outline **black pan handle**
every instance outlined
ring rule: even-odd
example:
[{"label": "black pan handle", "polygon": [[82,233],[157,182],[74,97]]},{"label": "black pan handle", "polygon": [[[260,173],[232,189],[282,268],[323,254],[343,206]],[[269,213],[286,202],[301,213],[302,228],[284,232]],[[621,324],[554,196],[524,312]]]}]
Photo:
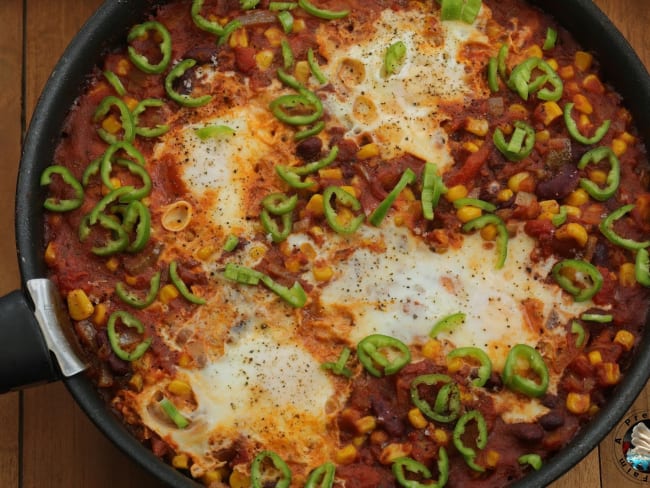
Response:
[{"label": "black pan handle", "polygon": [[76,374],[84,370],[86,366],[79,358],[74,342],[69,335],[72,331],[54,284],[46,279],[28,280],[26,292],[14,291],[0,298],[0,394],[32,385],[53,381]]}]

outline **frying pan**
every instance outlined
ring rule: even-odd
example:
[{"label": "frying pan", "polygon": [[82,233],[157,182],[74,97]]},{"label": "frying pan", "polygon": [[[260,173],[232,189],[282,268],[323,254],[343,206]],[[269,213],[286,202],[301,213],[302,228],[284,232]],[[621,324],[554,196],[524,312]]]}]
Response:
[{"label": "frying pan", "polygon": [[[104,434],[139,464],[168,486],[194,487],[199,485],[159,460],[133,437],[107,407],[83,372],[86,367],[75,350],[75,342],[56,291],[47,279],[43,258],[43,192],[38,181],[41,173],[51,160],[64,119],[92,66],[99,61],[106,48],[122,41],[129,27],[138,21],[152,4],[151,0],[114,1],[108,0],[89,20],[69,45],[45,87],[35,111],[25,140],[16,193],[16,230],[18,258],[22,281],[21,289],[0,298],[0,393],[45,381],[62,380],[79,405]],[[614,86],[627,102],[646,146],[650,146],[650,77],[633,50],[600,10],[589,0],[533,0],[568,29],[586,49],[597,52],[605,79]],[[617,423],[646,384],[650,371],[650,354],[637,354],[633,364],[605,407],[560,454],[555,456],[539,470],[513,486],[545,486],[571,468],[590,452]],[[650,351],[650,323],[638,347],[641,352]]]}]

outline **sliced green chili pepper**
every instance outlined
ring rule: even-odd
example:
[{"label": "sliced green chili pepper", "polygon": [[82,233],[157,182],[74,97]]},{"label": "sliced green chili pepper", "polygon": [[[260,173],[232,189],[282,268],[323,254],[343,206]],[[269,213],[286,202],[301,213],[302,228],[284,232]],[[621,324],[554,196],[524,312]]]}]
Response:
[{"label": "sliced green chili pepper", "polygon": [[[128,159],[119,158],[113,162],[125,168],[132,174],[140,178],[143,186],[135,188],[134,186],[132,191],[123,195],[120,199],[120,202],[128,203],[129,202],[142,199],[146,197],[151,193],[152,187],[152,181],[150,175],[144,167]],[[106,185],[110,190],[114,190],[115,187],[109,177]]]},{"label": "sliced green chili pepper", "polygon": [[294,65],[295,59],[290,45],[287,39],[283,38],[281,41],[281,52],[283,59],[283,66],[285,70],[290,69]]},{"label": "sliced green chili pepper", "polygon": [[650,240],[642,241],[636,241],[632,239],[620,237],[613,228],[615,222],[634,209],[635,205],[633,204],[629,204],[623,206],[612,212],[600,223],[599,228],[603,235],[614,244],[629,250],[636,251],[650,246]]},{"label": "sliced green chili pepper", "polygon": [[556,44],[558,34],[556,30],[548,26],[544,43],[542,47],[543,50],[550,50],[554,48]]},{"label": "sliced green chili pepper", "polygon": [[115,217],[102,214],[95,216],[94,223],[90,224],[90,213],[84,217],[80,223],[78,231],[78,235],[81,242],[85,241],[90,234],[90,226],[98,224],[105,229],[110,230],[115,238],[109,241],[103,246],[96,246],[90,250],[95,254],[101,256],[108,256],[125,250],[129,243],[129,237],[126,231]]},{"label": "sliced green chili pepper", "polygon": [[292,14],[287,10],[283,10],[278,13],[277,17],[282,27],[285,34],[289,34],[292,32],[294,23],[294,18]]},{"label": "sliced green chili pepper", "polygon": [[476,347],[463,347],[452,350],[447,356],[447,359],[462,358],[468,357],[479,362],[478,377],[471,381],[472,385],[482,388],[489,379],[492,371],[492,364],[488,355],[482,350]]},{"label": "sliced green chili pepper", "polygon": [[149,290],[145,297],[141,299],[141,298],[127,290],[125,285],[121,282],[116,282],[115,290],[118,297],[127,304],[137,309],[143,309],[152,304],[155,300],[160,287],[161,272],[157,272],[152,277],[150,281]]},{"label": "sliced green chili pepper", "polygon": [[269,3],[269,10],[272,11],[291,10],[297,7],[299,5],[295,2],[273,2],[273,1]]},{"label": "sliced green chili pepper", "polygon": [[298,4],[304,11],[313,16],[327,20],[331,20],[338,19],[345,17],[349,14],[349,10],[336,11],[321,9],[315,6],[308,0],[298,0]]},{"label": "sliced green chili pepper", "polygon": [[204,127],[195,129],[194,131],[197,136],[203,141],[212,138],[219,138],[225,136],[231,136],[236,134],[235,130],[225,125],[212,125]]},{"label": "sliced green chili pepper", "polygon": [[169,125],[165,124],[159,124],[154,127],[139,127],[139,116],[146,111],[146,109],[151,107],[156,108],[162,107],[164,105],[164,101],[159,99],[149,98],[140,101],[136,106],[132,112],[134,127],[135,125],[135,133],[140,136],[149,138],[161,136],[162,135],[169,131]]},{"label": "sliced green chili pepper", "polygon": [[335,473],[335,466],[332,462],[328,461],[315,469],[311,472],[305,484],[304,488],[330,488],[333,486]]},{"label": "sliced green chili pepper", "polygon": [[126,232],[130,233],[135,228],[135,238],[125,250],[131,253],[137,253],[143,250],[150,238],[151,224],[151,215],[148,208],[141,201],[134,200],[127,206],[122,225]]},{"label": "sliced green chili pepper", "polygon": [[259,4],[259,0],[240,0],[240,5],[243,11],[244,10],[249,10],[254,8]]},{"label": "sliced green chili pepper", "polygon": [[513,123],[515,129],[509,142],[506,142],[505,137],[500,128],[496,128],[493,134],[493,141],[498,150],[510,161],[520,161],[527,157],[532,153],[535,143],[536,137],[534,128],[525,122],[517,120]]},{"label": "sliced green chili pepper", "polygon": [[438,174],[437,166],[434,163],[426,162],[422,174],[422,184],[421,201],[423,217],[428,220],[434,220],[434,210],[438,205],[441,196],[446,190],[445,186],[442,179]]},{"label": "sliced green chili pepper", "polygon": [[184,429],[188,427],[190,423],[188,419],[183,416],[178,410],[174,404],[167,398],[163,398],[159,403],[160,406],[163,410],[179,429]]},{"label": "sliced green chili pepper", "polygon": [[268,276],[253,269],[231,263],[227,263],[225,268],[224,277],[242,284],[253,285],[258,285],[261,281],[272,291],[292,306],[296,308],[303,307],[307,301],[307,295],[299,282],[295,282],[291,289],[276,283]]},{"label": "sliced green chili pepper", "polygon": [[599,323],[608,323],[613,321],[613,315],[609,314],[589,313],[583,313],[580,317],[581,320]]},{"label": "sliced green chili pepper", "polygon": [[586,333],[584,328],[578,321],[573,321],[571,327],[571,333],[577,335],[576,342],[576,346],[580,348],[585,342],[586,337]]},{"label": "sliced green chili pepper", "polygon": [[495,267],[499,269],[503,268],[508,254],[508,244],[509,238],[508,231],[504,223],[497,215],[491,214],[483,215],[464,224],[462,228],[464,232],[480,229],[490,224],[496,226],[497,232],[496,245],[498,258]]},{"label": "sliced green chili pepper", "polygon": [[166,69],[171,59],[172,51],[172,46],[171,35],[164,25],[155,21],[150,21],[134,26],[129,33],[127,39],[129,43],[139,37],[148,35],[148,31],[154,31],[161,36],[161,40],[159,47],[163,58],[157,64],[151,64],[149,60],[143,55],[137,52],[133,46],[128,46],[128,54],[130,59],[137,68],[146,73],[151,74],[160,74]]},{"label": "sliced green chili pepper", "polygon": [[332,202],[332,196],[340,204],[349,208],[355,212],[361,211],[361,205],[357,198],[340,187],[336,186],[329,186],[323,192],[323,204],[325,217],[330,227],[336,232],[342,234],[350,234],[356,231],[365,219],[365,215],[362,214],[355,217],[348,222],[344,224],[339,221],[338,214]]},{"label": "sliced green chili pepper", "polygon": [[460,208],[466,206],[472,206],[484,210],[488,212],[492,212],[496,211],[497,207],[493,204],[476,198],[460,198],[453,201],[453,203],[455,208]]},{"label": "sliced green chili pepper", "polygon": [[382,222],[397,197],[407,185],[414,183],[417,178],[416,174],[408,167],[403,173],[400,179],[394,188],[372,213],[369,218],[369,221],[375,226],[379,226]]},{"label": "sliced green chili pepper", "polygon": [[291,483],[291,471],[285,462],[274,452],[266,450],[267,451],[261,451],[254,459],[251,466],[251,484],[252,488],[263,488],[268,486],[268,479],[263,474],[263,465],[266,460],[268,460],[273,464],[274,468],[280,472],[280,477],[275,483],[275,488],[288,488]]},{"label": "sliced green chili pepper", "polygon": [[[529,345],[523,344],[518,344],[512,347],[506,359],[502,374],[504,385],[510,389],[532,397],[540,397],[545,394],[549,383],[549,375],[547,367],[542,357],[538,351]],[[527,370],[534,372],[537,376],[539,381],[535,381],[525,376],[521,376],[518,372],[518,366],[521,361],[525,361],[528,365]]]},{"label": "sliced green chili pepper", "polygon": [[227,238],[223,246],[223,250],[227,252],[231,252],[234,251],[239,243],[239,239],[236,235],[230,234]]},{"label": "sliced green chili pepper", "polygon": [[221,34],[217,43],[219,47],[220,46],[224,45],[227,41],[231,34],[236,30],[242,27],[242,23],[238,19],[234,19],[226,24],[223,28],[222,34]]},{"label": "sliced green chili pepper", "polygon": [[[111,180],[112,165],[114,161],[113,158],[119,151],[124,151],[129,156],[134,159],[136,163],[144,167],[146,163],[143,155],[131,143],[124,141],[118,141],[108,147],[101,159],[99,166],[100,173],[102,181],[106,187],[112,190],[115,188]],[[133,172],[128,166],[126,167]]]},{"label": "sliced green chili pepper", "polygon": [[488,63],[487,69],[487,73],[488,87],[492,93],[498,93],[499,89],[498,60],[497,57],[490,57]]},{"label": "sliced green chili pepper", "polygon": [[401,457],[394,461],[391,468],[394,475],[399,486],[406,488],[432,488],[440,485],[436,483],[423,484],[415,480],[408,479],[406,475],[407,472],[420,476],[426,479],[433,477],[431,471],[423,464],[409,457]]},{"label": "sliced green chili pepper", "polygon": [[287,239],[291,232],[293,221],[293,217],[291,212],[278,215],[282,224],[282,230],[278,225],[278,223],[274,220],[269,211],[265,208],[260,213],[260,221],[266,233],[271,235],[271,237],[274,243],[278,243]]},{"label": "sliced green chili pepper", "polygon": [[308,64],[312,73],[319,83],[324,84],[328,81],[326,77],[320,68],[318,63],[316,59],[312,48],[310,47],[307,52],[307,58]]},{"label": "sliced green chili pepper", "polygon": [[[322,103],[316,96],[308,97],[303,93],[298,94],[291,94],[283,95],[277,98],[270,103],[269,107],[274,116],[280,121],[289,125],[302,126],[311,124],[317,121],[323,115],[323,108]],[[289,109],[293,109],[300,106],[309,108],[313,112],[306,114],[301,113],[293,115],[287,112]]]},{"label": "sliced green chili pepper", "polygon": [[637,251],[635,259],[635,277],[638,283],[646,287],[650,287],[650,254],[646,248],[642,248]]},{"label": "sliced green chili pepper", "polygon": [[537,471],[541,468],[543,463],[541,457],[537,454],[527,454],[519,457],[517,462],[520,464],[526,464],[530,465],[533,469]]},{"label": "sliced green chili pepper", "polygon": [[556,227],[563,225],[566,221],[568,217],[568,211],[566,205],[561,205],[560,208],[559,213],[553,216],[551,219],[552,224]]},{"label": "sliced green chili pepper", "polygon": [[201,11],[205,0],[193,0],[191,8],[191,17],[195,25],[201,29],[215,35],[220,36],[223,34],[223,27],[219,23],[210,21],[201,15]]},{"label": "sliced green chili pepper", "polygon": [[287,196],[285,193],[271,193],[263,199],[261,203],[265,210],[274,215],[283,215],[292,212],[296,207],[298,199],[298,195]]},{"label": "sliced green chili pepper", "polygon": [[397,41],[388,47],[384,55],[383,64],[383,73],[386,77],[397,73],[404,61],[407,49],[405,44],[401,41]]},{"label": "sliced green chili pepper", "polygon": [[473,447],[465,446],[462,437],[466,430],[467,424],[473,420],[476,424],[478,432],[475,442],[476,449],[484,449],[487,444],[487,425],[483,416],[478,410],[473,410],[464,414],[458,421],[454,429],[452,437],[454,445],[463,456],[466,462],[470,468],[478,472],[483,472],[485,469],[474,462],[477,454]]},{"label": "sliced green chili pepper", "polygon": [[95,175],[99,172],[100,164],[102,160],[102,155],[100,157],[92,161],[85,169],[81,179],[81,183],[83,187],[88,186],[91,177]]},{"label": "sliced green chili pepper", "polygon": [[140,334],[144,334],[144,326],[141,321],[127,312],[123,311],[118,311],[111,314],[107,323],[107,333],[111,347],[116,356],[125,361],[132,361],[141,357],[151,344],[151,337],[142,341],[130,352],[123,349],[120,343],[120,337],[116,329],[118,321],[127,327],[135,329]]},{"label": "sliced green chili pepper", "polygon": [[104,76],[109,83],[115,91],[119,96],[123,96],[126,94],[126,90],[123,84],[118,76],[111,71],[107,70],[103,72]]},{"label": "sliced green chili pepper", "polygon": [[[130,111],[123,100],[113,95],[109,95],[102,100],[98,106],[93,116],[93,121],[97,122],[103,119],[109,112],[112,106],[116,106],[120,113],[120,119],[123,131],[122,140],[132,142],[135,136],[135,128],[132,115]],[[101,139],[109,144],[113,144],[119,140],[117,136],[109,132],[102,127],[98,127],[97,131]]]},{"label": "sliced green chili pepper", "polygon": [[441,0],[441,21],[461,21],[468,24],[472,24],[478,15],[482,4],[482,0]]},{"label": "sliced green chili pepper", "polygon": [[300,176],[305,176],[316,172],[330,165],[335,160],[338,155],[339,151],[338,145],[334,145],[327,156],[320,160],[306,164],[307,165],[291,167],[290,171]]},{"label": "sliced green chili pepper", "polygon": [[443,333],[448,333],[453,331],[465,322],[466,314],[461,312],[457,312],[446,316],[437,321],[434,325],[429,334],[430,338],[436,338],[438,334]]},{"label": "sliced green chili pepper", "polygon": [[590,145],[598,143],[607,133],[611,124],[611,120],[605,120],[598,129],[597,128],[592,137],[587,137],[581,134],[577,125],[577,124],[571,115],[574,105],[572,102],[566,104],[563,111],[565,123],[570,136],[575,140],[585,145]]},{"label": "sliced green chili pepper", "polygon": [[40,186],[47,186],[51,184],[53,174],[58,174],[66,184],[70,186],[74,192],[74,198],[70,199],[57,199],[53,197],[48,197],[44,203],[44,208],[51,211],[58,212],[65,212],[74,210],[78,208],[83,204],[84,192],[82,185],[74,176],[69,169],[59,165],[52,165],[45,169],[41,175],[40,182]]},{"label": "sliced green chili pepper", "polygon": [[352,372],[346,365],[351,353],[350,349],[345,346],[336,362],[326,362],[321,364],[321,368],[331,370],[335,374],[343,376],[349,378],[352,376]]},{"label": "sliced green chili pepper", "polygon": [[[413,379],[410,385],[410,394],[413,404],[425,415],[431,419],[439,422],[446,423],[452,422],[459,417],[461,405],[459,389],[450,376],[443,374],[424,374]],[[421,398],[418,388],[419,385],[425,385],[435,387],[440,383],[442,383],[442,387],[438,390],[433,408],[425,399]]]},{"label": "sliced green chili pepper", "polygon": [[317,122],[311,127],[295,133],[294,138],[295,141],[300,141],[309,137],[319,134],[323,130],[325,126],[325,121],[324,123],[322,120]]},{"label": "sliced green chili pepper", "polygon": [[178,290],[183,297],[190,302],[198,305],[202,305],[206,303],[205,299],[196,295],[191,292],[187,286],[183,281],[178,274],[177,266],[178,266],[176,261],[171,261],[169,267],[169,273],[171,281]]},{"label": "sliced green chili pepper", "polygon": [[260,280],[264,275],[260,272],[250,268],[231,263],[227,263],[224,272],[224,277],[241,284],[252,285],[258,285]]},{"label": "sliced green chili pepper", "polygon": [[[581,260],[570,259],[566,259],[555,264],[552,270],[552,276],[560,287],[572,295],[577,303],[591,299],[601,289],[603,282],[603,278],[600,272],[596,267],[589,263]],[[575,279],[582,281],[588,277],[590,281],[587,287],[582,287],[571,278],[564,275],[563,271],[565,268],[579,273],[582,276]]]},{"label": "sliced green chili pepper", "polygon": [[603,188],[599,187],[596,183],[587,178],[581,178],[580,185],[591,197],[599,201],[605,201],[615,195],[620,183],[620,162],[610,147],[603,146],[589,151],[582,156],[578,165],[578,169],[584,169],[590,163],[596,164],[608,157],[610,168],[606,180],[607,185]]},{"label": "sliced green chili pepper", "polygon": [[298,174],[295,173],[292,168],[286,166],[278,165],[275,167],[277,175],[283,180],[290,186],[297,189],[305,189],[313,186],[317,183],[312,180],[307,180],[303,182]]},{"label": "sliced green chili pepper", "polygon": [[[561,98],[563,91],[563,84],[562,80],[555,70],[545,61],[536,57],[531,57],[521,63],[514,68],[507,83],[510,89],[517,92],[522,99],[527,100],[531,93],[536,92],[539,99],[550,101],[557,101]],[[544,74],[531,81],[532,75],[535,69],[541,70]],[[553,87],[553,91],[543,87],[546,83],[550,83]]]},{"label": "sliced green chili pepper", "polygon": [[368,372],[376,377],[388,376],[396,373],[409,363],[411,359],[411,355],[407,346],[402,342],[392,337],[380,334],[372,334],[361,340],[357,345],[357,355],[361,363]]},{"label": "sliced green chili pepper", "polygon": [[497,64],[498,72],[500,76],[504,82],[508,81],[507,65],[506,61],[509,53],[509,48],[507,44],[502,44],[498,53],[497,58]]},{"label": "sliced green chili pepper", "polygon": [[212,96],[207,94],[199,97],[192,97],[186,94],[180,94],[174,89],[173,84],[176,79],[182,77],[186,71],[196,65],[196,60],[192,59],[185,59],[177,64],[166,76],[164,84],[167,94],[172,100],[185,107],[199,107],[207,104],[212,100]]},{"label": "sliced green chili pepper", "polygon": [[99,216],[113,203],[121,200],[122,197],[134,191],[134,187],[126,186],[113,190],[102,198],[88,214],[88,225],[96,225]]}]

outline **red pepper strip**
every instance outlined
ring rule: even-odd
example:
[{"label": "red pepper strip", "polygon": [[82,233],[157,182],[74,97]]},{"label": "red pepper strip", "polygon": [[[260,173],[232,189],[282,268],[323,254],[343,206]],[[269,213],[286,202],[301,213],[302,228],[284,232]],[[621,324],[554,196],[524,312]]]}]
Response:
[{"label": "red pepper strip", "polygon": [[486,162],[494,145],[487,141],[481,145],[478,151],[470,154],[460,168],[453,174],[449,178],[446,183],[447,188],[461,184],[466,184],[471,181],[476,177],[483,166]]}]

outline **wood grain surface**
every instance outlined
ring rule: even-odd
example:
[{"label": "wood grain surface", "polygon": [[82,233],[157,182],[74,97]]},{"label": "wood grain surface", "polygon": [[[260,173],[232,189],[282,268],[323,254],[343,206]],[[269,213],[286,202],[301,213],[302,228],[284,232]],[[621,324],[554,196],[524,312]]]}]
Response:
[{"label": "wood grain surface", "polygon": [[[62,384],[56,383],[0,396],[0,488],[73,488],[154,487],[159,485],[152,476],[144,472],[99,433],[77,406]],[[0,114],[0,229],[0,295],[20,287],[13,232],[14,192],[22,138],[39,95],[56,61],[71,38],[99,4],[101,0],[1,0],[0,5]],[[625,475],[617,466],[616,456],[612,452],[615,445],[615,432],[579,464],[554,484],[553,488],[599,487],[612,488],[636,487],[643,483]],[[650,2],[646,0],[593,0],[606,12],[637,51],[646,66],[650,68]],[[647,412],[650,404],[650,385],[638,398],[630,412]]]}]

